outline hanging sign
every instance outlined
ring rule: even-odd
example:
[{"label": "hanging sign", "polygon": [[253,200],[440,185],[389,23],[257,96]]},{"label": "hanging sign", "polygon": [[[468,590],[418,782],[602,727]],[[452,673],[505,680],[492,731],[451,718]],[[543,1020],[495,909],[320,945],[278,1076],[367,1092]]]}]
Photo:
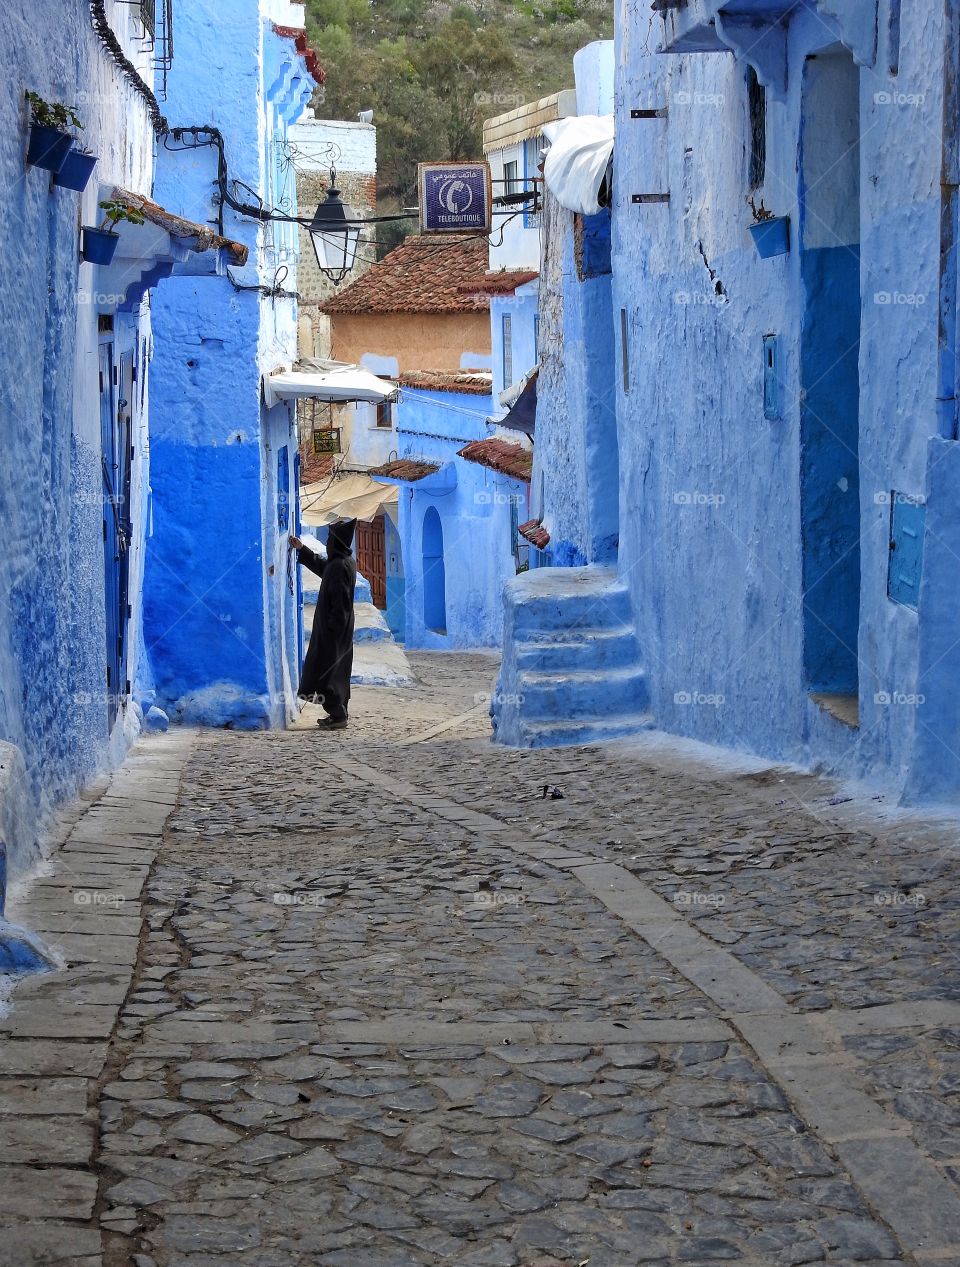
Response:
[{"label": "hanging sign", "polygon": [[418,165],[418,184],[421,233],[459,232],[490,233],[492,221],[492,185],[489,165],[484,162],[444,163],[422,163]]}]

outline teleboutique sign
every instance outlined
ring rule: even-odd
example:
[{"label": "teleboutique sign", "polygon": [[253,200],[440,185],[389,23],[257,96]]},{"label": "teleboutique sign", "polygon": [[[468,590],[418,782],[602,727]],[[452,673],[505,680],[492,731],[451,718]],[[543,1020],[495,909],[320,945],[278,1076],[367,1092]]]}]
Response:
[{"label": "teleboutique sign", "polygon": [[470,232],[489,233],[492,225],[492,191],[490,169],[488,163],[422,163],[418,165],[418,180],[421,232]]}]

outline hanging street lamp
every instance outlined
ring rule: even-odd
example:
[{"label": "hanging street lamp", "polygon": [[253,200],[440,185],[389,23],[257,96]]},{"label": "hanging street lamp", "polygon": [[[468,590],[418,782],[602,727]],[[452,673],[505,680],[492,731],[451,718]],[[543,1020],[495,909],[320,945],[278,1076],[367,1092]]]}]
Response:
[{"label": "hanging street lamp", "polygon": [[319,205],[309,228],[311,238],[321,272],[336,285],[343,281],[353,267],[356,257],[361,231],[362,220],[354,208],[342,201],[341,194],[336,187],[336,171],[331,169],[331,182],[325,201]]}]

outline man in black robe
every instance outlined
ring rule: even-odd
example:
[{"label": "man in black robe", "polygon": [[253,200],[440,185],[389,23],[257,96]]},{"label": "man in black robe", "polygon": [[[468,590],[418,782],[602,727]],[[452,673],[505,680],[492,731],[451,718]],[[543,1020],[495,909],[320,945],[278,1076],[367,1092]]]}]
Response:
[{"label": "man in black robe", "polygon": [[338,730],[346,728],[353,657],[354,603],[357,569],[351,551],[356,519],[338,521],[328,528],[326,560],[314,553],[297,537],[291,535],[289,544],[297,550],[299,562],[321,578],[310,641],[303,668],[298,694],[302,698],[321,704],[328,716],[317,722],[322,729]]}]

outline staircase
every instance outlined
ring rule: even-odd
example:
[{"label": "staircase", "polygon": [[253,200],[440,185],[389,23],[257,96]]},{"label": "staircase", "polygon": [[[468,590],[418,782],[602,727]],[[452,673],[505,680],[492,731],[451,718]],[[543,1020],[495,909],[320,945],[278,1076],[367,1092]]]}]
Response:
[{"label": "staircase", "polygon": [[626,736],[653,725],[649,713],[647,684],[633,627],[629,594],[612,568],[585,567],[581,568],[543,568],[520,574],[505,586],[504,654],[496,695],[491,709],[495,741],[512,746],[530,748],[590,743]]}]

